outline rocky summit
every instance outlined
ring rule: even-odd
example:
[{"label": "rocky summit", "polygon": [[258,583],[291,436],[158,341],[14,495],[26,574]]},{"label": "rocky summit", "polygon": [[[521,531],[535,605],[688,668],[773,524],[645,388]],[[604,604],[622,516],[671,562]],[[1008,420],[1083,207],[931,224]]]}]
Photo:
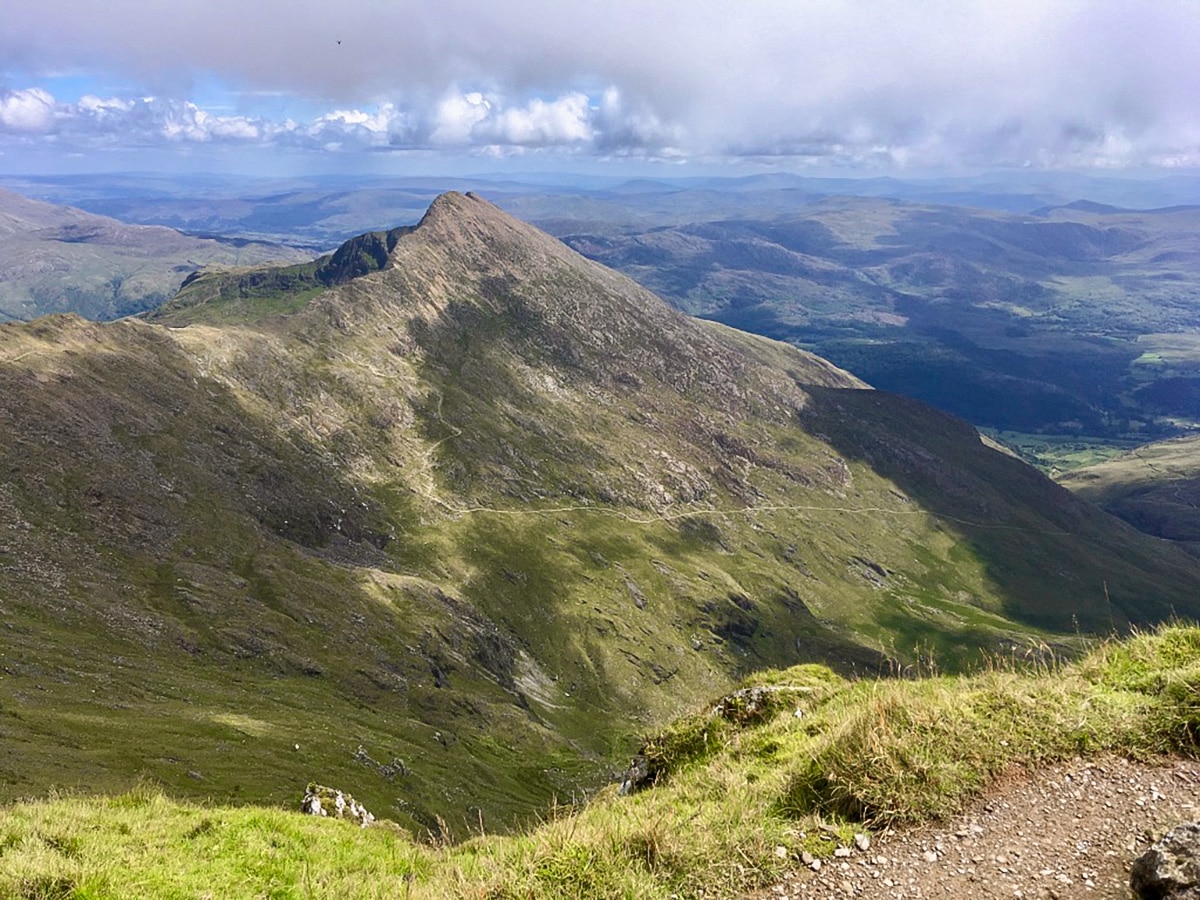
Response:
[{"label": "rocky summit", "polygon": [[9,798],[61,787],[114,791],[146,777],[181,795],[292,806],[297,783],[343,785],[376,814],[415,829],[496,827],[521,821],[553,799],[577,797],[617,775],[643,731],[730,689],[750,671],[812,660],[860,674],[961,667],[988,653],[1050,652],[1085,634],[1199,611],[1200,573],[1191,557],[1124,525],[987,444],[964,422],[869,387],[823,360],[786,345],[683,316],[632,282],[469,194],[440,196],[417,227],[361,236],[322,261],[284,268],[202,272],[152,316],[102,325],[63,315],[0,327],[0,714],[0,783]]}]

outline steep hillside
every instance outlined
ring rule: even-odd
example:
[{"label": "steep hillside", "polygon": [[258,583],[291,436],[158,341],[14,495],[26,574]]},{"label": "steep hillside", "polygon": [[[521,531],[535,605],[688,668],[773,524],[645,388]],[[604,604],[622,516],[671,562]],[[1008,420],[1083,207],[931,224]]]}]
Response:
[{"label": "steep hillside", "polygon": [[1200,437],[1187,437],[1144,445],[1105,462],[1081,468],[1060,476],[1059,481],[1078,495],[1095,503],[1146,533],[1179,542],[1195,550],[1200,549]]},{"label": "steep hillside", "polygon": [[59,796],[6,804],[1,822],[0,895],[16,897],[85,897],[178,896],[354,898],[577,900],[750,900],[847,897],[885,898],[946,895],[946,886],[972,885],[970,896],[1128,897],[1131,863],[1168,830],[1193,816],[1198,771],[1195,740],[1200,630],[1176,626],[1097,646],[1078,663],[1028,658],[1001,662],[971,676],[846,680],[816,664],[758,673],[739,687],[651,736],[642,748],[647,778],[638,790],[621,792],[615,783],[581,806],[560,805],[518,835],[475,834],[463,842],[415,841],[383,821],[365,829],[350,821],[302,815],[299,811],[184,802],[146,785],[112,797]]},{"label": "steep hillside", "polygon": [[206,265],[251,265],[271,261],[302,261],[308,254],[278,244],[234,239],[199,239],[165,227],[131,225],[78,210],[32,200],[0,189],[0,320],[26,320],[54,312],[74,312],[93,319],[105,320],[140,312],[165,302],[188,275]]},{"label": "steep hillside", "polygon": [[1200,574],[1193,559],[1098,512],[1011,457],[989,449],[963,422],[872,390],[824,361],[791,347],[684,317],[641,288],[473,196],[442,195],[415,229],[365,237],[340,252],[354,263],[293,313],[280,272],[198,279],[154,319],[101,325],[61,316],[0,328],[0,576],[4,794],[29,795],[53,785],[113,789],[147,775],[177,794],[286,804],[309,779],[346,785],[379,814],[432,831],[511,823],[557,797],[604,782],[641,732],[764,667],[819,660],[845,672],[880,672],[911,663],[956,667],[992,651],[1196,611]]}]

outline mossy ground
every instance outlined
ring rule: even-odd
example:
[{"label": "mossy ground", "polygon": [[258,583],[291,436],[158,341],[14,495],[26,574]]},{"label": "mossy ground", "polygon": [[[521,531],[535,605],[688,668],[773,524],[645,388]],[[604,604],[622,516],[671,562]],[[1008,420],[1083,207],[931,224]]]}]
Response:
[{"label": "mossy ground", "polygon": [[1179,625],[1098,646],[1078,663],[1063,663],[1031,647],[1027,659],[998,660],[972,676],[845,680],[823,667],[810,665],[762,673],[747,681],[775,699],[750,718],[736,703],[714,704],[651,737],[646,744],[660,766],[657,785],[625,798],[610,788],[582,807],[548,807],[539,824],[507,837],[481,832],[460,843],[417,842],[386,823],[367,829],[279,810],[180,803],[147,786],[110,798],[58,796],[10,805],[0,821],[0,893],[15,897],[342,897],[609,898],[729,897],[777,878],[803,851],[826,856],[861,830],[946,817],[960,809],[1006,770],[1101,753],[1137,757],[1196,752],[1200,723],[1200,628]]}]

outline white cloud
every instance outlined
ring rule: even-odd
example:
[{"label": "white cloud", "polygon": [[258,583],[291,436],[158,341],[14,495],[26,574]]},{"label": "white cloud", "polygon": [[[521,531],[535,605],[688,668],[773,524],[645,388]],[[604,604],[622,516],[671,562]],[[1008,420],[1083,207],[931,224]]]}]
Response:
[{"label": "white cloud", "polygon": [[544,146],[588,142],[594,137],[594,131],[591,122],[593,112],[590,108],[587,94],[574,92],[551,101],[535,98],[523,107],[510,108],[497,115],[490,131],[504,143],[525,146]]},{"label": "white cloud", "polygon": [[257,141],[262,135],[262,129],[252,120],[245,117],[217,117],[212,122],[209,131],[213,138],[247,141]]},{"label": "white cloud", "polygon": [[488,119],[492,111],[492,103],[479,92],[460,93],[455,92],[443,98],[437,106],[433,115],[433,127],[430,139],[434,145],[464,145],[471,142],[473,133],[476,127]]},{"label": "white cloud", "polygon": [[217,115],[200,108],[195,103],[146,98],[126,110],[130,115],[118,124],[123,127],[141,128],[141,140],[152,143],[158,135],[170,142],[204,143],[215,142],[253,143],[275,133],[281,128],[249,117]]},{"label": "white cloud", "polygon": [[118,115],[129,111],[132,105],[129,101],[125,101],[118,98],[109,98],[103,99],[91,94],[86,94],[80,98],[77,106],[80,113],[92,115],[98,118],[102,118],[112,115]]},{"label": "white cloud", "polygon": [[[596,136],[592,123],[595,111],[589,104],[589,97],[581,92],[572,92],[553,99],[534,97],[523,104],[509,105],[500,95],[455,91],[443,97],[434,109],[428,131],[428,143],[433,146],[476,147],[492,156],[513,152],[519,148],[552,147],[587,143]],[[419,133],[412,136],[413,143],[420,142]]]},{"label": "white cloud", "polygon": [[339,130],[350,130],[361,129],[376,134],[386,134],[388,130],[389,114],[392,108],[388,107],[374,113],[369,113],[358,109],[346,110],[336,110],[330,113],[319,117],[313,122],[312,129],[317,132],[324,129]]},{"label": "white cloud", "polygon": [[54,97],[44,90],[37,87],[0,93],[0,131],[31,134],[51,132],[54,123],[55,101]]}]

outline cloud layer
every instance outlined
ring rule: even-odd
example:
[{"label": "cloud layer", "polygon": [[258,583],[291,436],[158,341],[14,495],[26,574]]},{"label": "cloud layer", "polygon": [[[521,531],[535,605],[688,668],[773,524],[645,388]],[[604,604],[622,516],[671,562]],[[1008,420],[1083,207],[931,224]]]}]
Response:
[{"label": "cloud layer", "polygon": [[[1152,0],[1142,3],[1069,0],[877,0],[761,0],[743,5],[700,0],[611,0],[606,4],[537,0],[386,2],[379,0],[261,0],[257,3],[181,0],[168,4],[113,0],[99,8],[90,0],[7,0],[0,52],[0,143],[49,146],[80,151],[111,145],[215,145],[349,151],[423,150],[494,155],[536,153],[699,160],[748,159],[852,167],[949,167],[970,166],[1123,167],[1200,165],[1200,108],[1192,98],[1200,77],[1200,4]],[[50,84],[62,74],[137,88],[59,97]],[[230,93],[211,102],[197,101],[194,91],[216,78]],[[288,102],[307,114],[287,115]]]}]

